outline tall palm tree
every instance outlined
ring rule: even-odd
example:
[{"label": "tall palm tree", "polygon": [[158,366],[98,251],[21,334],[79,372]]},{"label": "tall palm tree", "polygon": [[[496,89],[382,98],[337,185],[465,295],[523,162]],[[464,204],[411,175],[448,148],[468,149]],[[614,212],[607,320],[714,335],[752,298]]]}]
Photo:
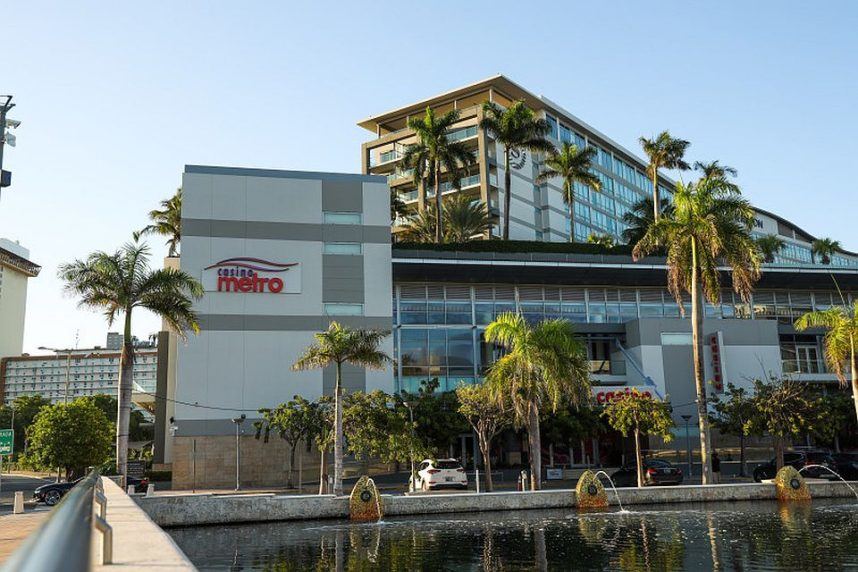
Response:
[{"label": "tall palm tree", "polygon": [[508,352],[491,366],[486,378],[498,399],[511,399],[517,425],[526,427],[529,442],[531,473],[531,489],[538,490],[541,485],[541,444],[539,428],[540,408],[549,408],[554,412],[561,403],[581,404],[586,402],[590,394],[589,371],[585,347],[577,337],[570,322],[558,319],[545,320],[532,327],[520,314],[502,313],[486,328],[485,339],[501,346]]},{"label": "tall palm tree", "polygon": [[181,238],[182,188],[178,188],[174,196],[160,202],[162,209],[150,211],[148,215],[153,224],[148,225],[135,234],[135,238],[147,234],[156,234],[167,237],[166,243],[169,248],[168,256],[173,257],[178,256],[178,248]]},{"label": "tall palm tree", "polygon": [[660,214],[658,208],[661,204],[658,183],[658,169],[670,169],[687,170],[691,167],[684,159],[684,155],[691,142],[672,137],[668,131],[664,131],[651,140],[640,136],[639,141],[643,150],[649,158],[649,163],[647,167],[647,174],[653,184],[653,198],[654,220],[658,221]]},{"label": "tall palm tree", "polygon": [[462,169],[474,161],[474,153],[468,150],[462,141],[449,141],[449,133],[452,126],[459,120],[460,114],[458,110],[452,110],[437,118],[433,109],[427,107],[424,118],[412,118],[408,120],[407,126],[414,131],[417,137],[417,143],[408,146],[404,152],[403,164],[409,168],[414,168],[415,181],[421,185],[426,176],[431,176],[434,183],[436,215],[436,242],[440,243],[443,238],[441,184],[442,172],[446,170],[453,186],[458,187]]},{"label": "tall palm tree", "polygon": [[[647,230],[654,221],[654,214],[653,201],[651,197],[647,197],[637,202],[632,208],[632,210],[625,213],[622,218],[623,222],[626,227],[621,236],[625,243],[634,246],[645,234]],[[660,211],[663,216],[669,218],[673,213],[673,204],[667,199],[661,199]]]},{"label": "tall palm tree", "polygon": [[731,269],[733,289],[746,300],[760,275],[760,252],[751,234],[754,212],[749,202],[742,197],[734,187],[717,178],[702,178],[697,183],[679,184],[674,195],[674,213],[672,217],[662,217],[651,226],[633,249],[633,256],[637,259],[655,251],[660,247],[667,249],[668,287],[685,314],[681,299],[683,292],[691,293],[694,368],[704,485],[711,481],[710,442],[706,391],[704,381],[703,345],[702,332],[703,321],[702,304],[704,297],[714,303],[719,302],[721,282],[718,266],[726,265]]},{"label": "tall palm tree", "polygon": [[756,238],[756,243],[763,257],[763,262],[771,264],[774,263],[776,257],[783,249],[786,245],[786,241],[775,234],[767,234],[767,235]]},{"label": "tall palm tree", "polygon": [[511,172],[510,159],[514,151],[528,150],[532,152],[554,152],[555,146],[545,138],[550,133],[550,127],[545,119],[537,118],[534,112],[522,101],[516,101],[510,107],[505,109],[491,101],[484,101],[482,109],[483,115],[479,125],[504,149],[504,201],[502,239],[509,240],[509,231],[511,196]]},{"label": "tall palm tree", "polygon": [[842,385],[846,385],[847,381],[844,370],[844,365],[848,359],[854,405],[858,419],[858,301],[851,306],[835,306],[828,309],[806,313],[795,322],[795,327],[799,332],[811,328],[823,328],[827,330],[824,337],[825,357],[828,368],[836,374]]},{"label": "tall palm tree", "polygon": [[833,255],[841,248],[840,242],[829,238],[819,238],[812,242],[811,250],[813,260],[825,265],[831,264]]},{"label": "tall palm tree", "polygon": [[[469,241],[476,237],[487,233],[491,225],[491,219],[484,204],[478,201],[473,201],[463,195],[457,195],[444,200],[443,221],[443,241],[456,243]],[[435,239],[436,225],[436,211],[434,205],[430,205],[427,209],[412,216],[410,221],[402,233],[402,239],[413,242],[431,242]]]},{"label": "tall palm tree", "polygon": [[392,359],[378,348],[389,332],[375,330],[353,329],[332,321],[326,331],[314,334],[316,342],[305,349],[304,353],[292,366],[293,370],[323,369],[331,365],[335,366],[336,378],[334,397],[334,494],[340,497],[343,493],[343,415],[342,366],[346,363],[373,369],[383,369]]},{"label": "tall palm tree", "polygon": [[[561,177],[564,201],[571,211],[574,200],[574,183],[582,184],[598,192],[601,192],[601,181],[591,170],[596,151],[595,147],[588,147],[581,149],[576,145],[564,141],[561,151],[551,152],[545,161],[545,167],[541,170],[536,179],[537,184],[542,184],[556,177]],[[570,241],[573,241],[574,233],[570,233]]]},{"label": "tall palm tree", "polygon": [[60,265],[58,274],[67,292],[78,297],[80,306],[103,311],[110,326],[121,314],[124,318],[124,338],[120,361],[120,371],[118,387],[118,409],[116,429],[116,468],[120,475],[127,476],[128,443],[132,396],[134,351],[132,340],[132,313],[137,308],[149,310],[164,319],[182,339],[187,331],[199,332],[197,317],[192,307],[193,301],[203,297],[203,287],[198,281],[184,271],[168,268],[151,270],[148,263],[150,253],[148,245],[135,242],[126,244],[114,253],[94,252],[86,259]]}]

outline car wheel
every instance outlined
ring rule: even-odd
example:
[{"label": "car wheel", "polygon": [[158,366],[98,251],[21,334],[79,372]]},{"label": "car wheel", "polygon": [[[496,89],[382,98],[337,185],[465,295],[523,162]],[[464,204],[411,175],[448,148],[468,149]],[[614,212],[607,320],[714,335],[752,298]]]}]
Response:
[{"label": "car wheel", "polygon": [[62,496],[61,492],[56,490],[51,490],[45,494],[45,504],[49,506],[54,506],[61,500]]},{"label": "car wheel", "polygon": [[758,471],[754,471],[753,476],[754,481],[758,483],[762,483],[763,477],[762,472]]}]

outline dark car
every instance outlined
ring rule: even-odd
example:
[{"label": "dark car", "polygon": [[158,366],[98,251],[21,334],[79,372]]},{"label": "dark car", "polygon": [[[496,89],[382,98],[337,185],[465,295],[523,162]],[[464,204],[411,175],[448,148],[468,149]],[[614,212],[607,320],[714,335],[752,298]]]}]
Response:
[{"label": "dark car", "polygon": [[[800,471],[803,476],[810,478],[830,478],[834,477],[829,471],[824,468],[816,467],[810,467],[802,471],[805,466],[814,465],[818,465],[835,470],[835,461],[831,454],[825,451],[792,451],[784,453],[784,466],[788,465]],[[756,482],[760,482],[765,479],[773,479],[776,475],[777,471],[776,466],[776,459],[773,459],[768,462],[760,465],[753,470],[753,477]]]},{"label": "dark car", "polygon": [[839,453],[832,455],[835,465],[834,470],[846,480],[858,480],[858,453],[853,452],[851,453]]},{"label": "dark car", "polygon": [[[668,462],[663,460],[649,459],[643,461],[643,474],[645,486],[661,485],[680,485],[683,481],[683,475],[682,470]],[[611,477],[616,487],[632,487],[637,486],[637,470],[635,465],[627,465],[613,473]]]},{"label": "dark car", "polygon": [[[85,477],[79,479],[69,482],[52,483],[44,485],[35,489],[33,493],[33,500],[36,502],[43,502],[49,506],[55,506],[62,498],[68,492]],[[144,492],[148,486],[148,478],[127,477],[128,486],[134,486],[134,492]]]}]

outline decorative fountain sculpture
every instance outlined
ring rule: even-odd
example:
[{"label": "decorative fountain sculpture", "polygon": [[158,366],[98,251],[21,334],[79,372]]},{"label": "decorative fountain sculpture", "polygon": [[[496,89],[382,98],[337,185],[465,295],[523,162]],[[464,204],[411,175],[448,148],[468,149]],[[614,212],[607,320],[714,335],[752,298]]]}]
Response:
[{"label": "decorative fountain sculpture", "polygon": [[597,509],[606,508],[608,505],[607,495],[604,486],[596,474],[589,470],[585,470],[579,479],[576,488],[576,493],[577,505],[579,509]]},{"label": "decorative fountain sculpture", "polygon": [[354,521],[377,521],[381,520],[383,513],[381,498],[377,488],[372,478],[364,475],[356,483],[351,493],[349,501],[349,507],[350,519]]},{"label": "decorative fountain sculpture", "polygon": [[774,480],[777,492],[777,497],[779,501],[789,502],[800,501],[810,501],[811,497],[808,487],[804,479],[801,475],[794,467],[787,465],[782,468],[777,474]]}]

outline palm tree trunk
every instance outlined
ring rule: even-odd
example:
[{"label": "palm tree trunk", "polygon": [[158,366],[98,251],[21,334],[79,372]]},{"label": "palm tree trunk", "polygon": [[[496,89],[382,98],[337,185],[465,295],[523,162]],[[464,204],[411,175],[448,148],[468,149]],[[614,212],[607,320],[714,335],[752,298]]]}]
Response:
[{"label": "palm tree trunk", "polygon": [[292,488],[294,485],[294,481],[293,477],[294,475],[295,455],[297,444],[292,444],[290,447],[290,461],[288,474],[287,479],[287,488]]},{"label": "palm tree trunk", "polygon": [[850,350],[851,382],[853,397],[853,401],[856,411],[856,418],[858,418],[858,356],[856,356],[856,343],[854,335],[850,335]]},{"label": "palm tree trunk", "polygon": [[637,485],[640,489],[644,486],[643,473],[643,462],[640,444],[640,431],[637,424],[634,431],[635,448],[637,475]]},{"label": "palm tree trunk", "polygon": [[535,402],[529,403],[528,422],[528,432],[530,452],[531,478],[531,490],[541,490],[541,450],[540,427],[538,409]]},{"label": "palm tree trunk", "polygon": [[701,311],[702,301],[698,273],[697,240],[691,237],[692,257],[692,327],[694,371],[697,399],[697,411],[700,436],[702,474],[702,485],[711,484],[711,461],[709,451],[709,430],[706,392],[704,378],[703,345],[702,333],[703,325],[703,315]]},{"label": "palm tree trunk", "polygon": [[655,170],[652,178],[653,184],[654,216],[654,221],[657,222],[660,217],[660,192],[657,183],[658,177],[657,170]]},{"label": "palm tree trunk", "polygon": [[784,465],[784,452],[783,441],[782,437],[776,436],[775,435],[774,440],[776,459],[776,470],[779,471]]},{"label": "palm tree trunk", "polygon": [[342,496],[343,492],[343,486],[342,482],[343,474],[343,419],[342,410],[343,406],[342,399],[342,387],[341,383],[342,373],[342,363],[336,362],[335,410],[335,432],[334,455],[334,473],[333,494],[336,496]]},{"label": "palm tree trunk", "polygon": [[426,181],[425,177],[421,177],[420,182],[418,188],[418,211],[422,213],[426,207]]},{"label": "palm tree trunk", "polygon": [[128,447],[129,429],[132,398],[134,352],[131,331],[131,308],[125,310],[124,341],[120,359],[120,372],[118,384],[117,401],[116,448],[116,469],[118,474],[122,476],[122,485],[125,486],[125,479],[127,475]]},{"label": "palm tree trunk", "polygon": [[504,201],[503,224],[502,236],[503,240],[509,240],[510,213],[511,201],[511,183],[510,160],[510,149],[506,146],[504,149],[504,165],[505,173],[504,177],[505,191]]},{"label": "palm tree trunk", "polygon": [[327,493],[327,453],[325,449],[321,447],[320,454],[321,455],[320,462],[320,468],[319,491],[319,496]]},{"label": "palm tree trunk", "polygon": [[435,238],[437,244],[441,244],[443,239],[442,218],[442,202],[440,182],[440,166],[436,165],[435,170],[435,192],[436,214],[435,212],[436,222]]}]

